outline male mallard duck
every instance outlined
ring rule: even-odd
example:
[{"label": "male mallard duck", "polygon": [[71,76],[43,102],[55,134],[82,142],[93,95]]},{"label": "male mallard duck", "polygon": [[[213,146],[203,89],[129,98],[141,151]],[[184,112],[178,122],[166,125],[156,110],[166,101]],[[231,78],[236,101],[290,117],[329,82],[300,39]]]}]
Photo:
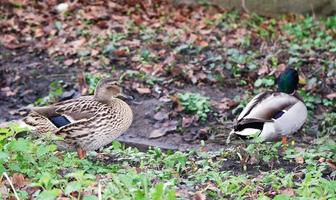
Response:
[{"label": "male mallard duck", "polygon": [[80,158],[85,158],[85,151],[95,150],[110,143],[128,129],[132,122],[133,116],[132,110],[127,103],[120,99],[116,98],[122,94],[117,82],[108,78],[100,81],[97,86],[93,96],[84,96],[77,99],[73,99],[58,103],[49,106],[32,108],[31,112],[23,121],[27,124],[35,128],[35,133],[39,135],[50,132],[58,136],[62,136],[65,140],[57,143],[58,147],[62,149],[71,150],[76,149]]},{"label": "male mallard duck", "polygon": [[286,68],[285,72],[282,72],[278,79],[278,92],[264,92],[254,97],[243,110],[238,117],[233,130],[231,132],[243,137],[259,134],[259,137],[264,141],[269,141],[276,140],[282,137],[282,143],[286,144],[286,136],[293,134],[301,128],[307,119],[307,109],[305,105],[295,92],[298,86],[299,80],[298,72],[294,69],[290,68]]}]

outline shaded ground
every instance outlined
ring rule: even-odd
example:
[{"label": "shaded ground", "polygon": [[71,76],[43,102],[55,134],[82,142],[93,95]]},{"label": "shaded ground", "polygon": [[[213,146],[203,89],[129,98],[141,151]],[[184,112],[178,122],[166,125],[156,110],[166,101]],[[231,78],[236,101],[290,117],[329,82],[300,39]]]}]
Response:
[{"label": "shaded ground", "polygon": [[[57,80],[63,80],[69,83],[76,77],[72,69],[64,69],[59,67],[44,53],[39,53],[27,52],[27,50],[11,51],[6,49],[0,45],[1,58],[0,61],[0,76],[1,81],[0,102],[0,111],[1,113],[0,122],[2,122],[20,118],[23,115],[20,115],[19,109],[35,102],[39,98],[49,95],[49,86],[52,81]],[[20,114],[27,114],[24,111]]]}]

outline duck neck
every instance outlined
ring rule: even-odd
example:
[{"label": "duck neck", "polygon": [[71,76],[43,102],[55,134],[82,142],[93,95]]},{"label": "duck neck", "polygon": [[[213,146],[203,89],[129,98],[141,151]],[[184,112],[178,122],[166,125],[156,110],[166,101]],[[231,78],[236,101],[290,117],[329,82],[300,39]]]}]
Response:
[{"label": "duck neck", "polygon": [[94,95],[94,99],[99,102],[106,104],[111,104],[115,98],[111,97],[110,96],[99,93],[95,93]]}]

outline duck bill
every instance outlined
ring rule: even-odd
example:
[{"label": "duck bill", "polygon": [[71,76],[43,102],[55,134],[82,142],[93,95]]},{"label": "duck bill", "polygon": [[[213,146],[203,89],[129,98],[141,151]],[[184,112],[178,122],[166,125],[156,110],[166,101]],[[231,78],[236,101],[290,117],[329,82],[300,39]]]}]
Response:
[{"label": "duck bill", "polygon": [[304,85],[306,85],[306,81],[304,77],[300,75],[299,78],[299,84]]},{"label": "duck bill", "polygon": [[132,100],[135,98],[133,96],[124,94],[125,93],[120,93],[119,96],[121,99],[128,100]]}]

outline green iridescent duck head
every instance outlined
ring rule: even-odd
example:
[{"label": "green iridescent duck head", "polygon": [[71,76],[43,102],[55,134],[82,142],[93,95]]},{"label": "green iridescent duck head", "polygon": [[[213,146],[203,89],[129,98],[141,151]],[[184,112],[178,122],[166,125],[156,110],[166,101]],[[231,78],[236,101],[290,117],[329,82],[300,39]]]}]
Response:
[{"label": "green iridescent duck head", "polygon": [[288,67],[287,67],[284,72],[282,72],[278,78],[277,82],[278,86],[278,91],[281,92],[289,94],[293,94],[298,88],[298,84],[300,83],[304,83],[304,80],[300,78],[298,73],[295,69]]}]

